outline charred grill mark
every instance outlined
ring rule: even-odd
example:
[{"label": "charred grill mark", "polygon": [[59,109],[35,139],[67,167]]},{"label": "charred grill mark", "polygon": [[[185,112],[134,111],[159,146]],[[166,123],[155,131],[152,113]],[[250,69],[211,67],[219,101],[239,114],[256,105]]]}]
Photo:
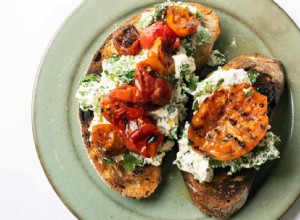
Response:
[{"label": "charred grill mark", "polygon": [[240,109],[237,109],[236,107],[234,108],[233,109],[243,116],[248,116],[249,114],[249,113],[241,111],[238,110]]},{"label": "charred grill mark", "polygon": [[252,121],[254,120],[251,116],[247,116],[249,117],[246,117],[246,121],[249,121],[247,122]]},{"label": "charred grill mark", "polygon": [[217,134],[218,134],[219,136],[220,132],[216,127],[214,130],[216,133]]},{"label": "charred grill mark", "polygon": [[250,134],[250,138],[253,140],[257,138],[258,137],[252,134]]},{"label": "charred grill mark", "polygon": [[243,111],[239,112],[242,116],[248,116],[249,114],[250,113],[242,112]]},{"label": "charred grill mark", "polygon": [[231,136],[227,131],[226,133],[226,137],[231,138],[232,138],[232,134]]},{"label": "charred grill mark", "polygon": [[235,125],[237,124],[237,120],[235,120],[231,118],[229,118],[230,124],[234,126]]},{"label": "charred grill mark", "polygon": [[245,142],[240,140],[236,137],[234,137],[234,140],[238,143],[241,148],[245,148],[246,146]]},{"label": "charred grill mark", "polygon": [[207,139],[211,139],[212,137],[213,136],[209,133],[207,133],[206,136]]},{"label": "charred grill mark", "polygon": [[260,124],[260,128],[263,130],[267,129],[266,128],[266,126],[262,124]]},{"label": "charred grill mark", "polygon": [[265,107],[264,106],[264,103],[260,103],[259,106],[261,108]]}]

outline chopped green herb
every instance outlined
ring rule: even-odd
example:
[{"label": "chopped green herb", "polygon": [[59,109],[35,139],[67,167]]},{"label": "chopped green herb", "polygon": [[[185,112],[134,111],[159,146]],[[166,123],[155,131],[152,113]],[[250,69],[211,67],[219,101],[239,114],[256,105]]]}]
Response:
[{"label": "chopped green herb", "polygon": [[119,61],[119,60],[121,56],[113,53],[110,58],[112,60],[115,62]]},{"label": "chopped green herb", "polygon": [[221,66],[225,64],[226,62],[225,55],[220,52],[217,50],[212,50],[209,55],[209,58],[207,64],[208,65],[213,67],[217,66]]},{"label": "chopped green herb", "polygon": [[217,160],[210,160],[209,164],[211,165],[209,166],[216,167],[221,167],[222,166],[222,162]]},{"label": "chopped green herb", "polygon": [[249,78],[251,83],[254,84],[256,80],[256,78],[260,75],[257,71],[253,70],[252,69],[249,73]]},{"label": "chopped green herb", "polygon": [[185,48],[187,56],[191,56],[195,53],[197,46],[202,44],[206,44],[210,43],[211,35],[208,29],[201,27],[199,27],[196,33],[192,35],[186,36],[188,37],[183,37],[180,39],[181,43],[181,45]]},{"label": "chopped green herb", "polygon": [[143,164],[141,160],[139,160],[133,156],[133,155],[128,152],[127,151],[124,155],[124,157],[123,164],[126,171],[132,171],[134,170],[136,166],[142,166]]},{"label": "chopped green herb", "polygon": [[93,74],[88,74],[90,75],[83,76],[80,81],[79,85],[81,85],[88,82],[93,81],[97,81],[98,79],[97,80],[97,75]]},{"label": "chopped green herb", "polygon": [[103,161],[104,161],[109,164],[114,163],[114,158],[109,158],[103,157]]},{"label": "chopped green herb", "polygon": [[245,97],[248,97],[254,94],[254,92],[249,91],[248,92],[247,91],[245,95],[247,96]]}]

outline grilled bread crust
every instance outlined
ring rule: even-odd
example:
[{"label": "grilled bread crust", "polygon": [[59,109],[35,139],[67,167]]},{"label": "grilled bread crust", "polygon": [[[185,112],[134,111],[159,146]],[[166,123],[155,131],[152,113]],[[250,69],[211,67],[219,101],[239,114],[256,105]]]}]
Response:
[{"label": "grilled bread crust", "polygon": [[[82,138],[90,159],[97,172],[109,187],[125,196],[135,199],[139,199],[149,197],[155,190],[161,181],[161,166],[148,165],[138,168],[132,172],[125,171],[123,167],[120,163],[107,163],[103,160],[103,156],[96,145],[93,144],[89,141],[90,137],[90,133],[88,130],[93,117],[93,111],[84,112],[79,108],[79,121],[81,126]],[[220,24],[218,16],[210,9],[199,4],[193,3],[188,3],[188,4],[198,8],[201,13],[202,17],[201,25],[206,28],[211,32],[211,39],[209,44],[198,46],[195,58],[197,68],[201,68],[208,61],[209,53],[214,43],[220,34]],[[112,42],[112,33],[105,41],[98,51],[94,55],[91,63],[86,74],[95,74],[100,76],[102,71],[102,64],[103,60],[109,58],[113,54],[118,54]],[[132,17],[123,24],[137,24],[140,19],[141,14],[144,12],[154,10],[152,9],[146,9],[146,10]]]},{"label": "grilled bread crust", "polygon": [[[206,183],[200,183],[196,180],[195,180],[193,175],[184,171],[181,172],[191,197],[196,206],[205,214],[220,219],[227,219],[239,210],[245,203],[251,189],[255,174],[255,169],[244,169],[238,173],[233,175],[226,175],[227,171],[225,168],[220,168],[215,170],[212,182]],[[243,55],[235,58],[222,68],[226,70],[233,69],[255,70],[264,75],[267,80],[270,80],[274,87],[275,91],[275,102],[270,111],[272,111],[279,101],[284,88],[285,78],[284,68],[280,61],[256,54],[251,54],[249,55]]]}]

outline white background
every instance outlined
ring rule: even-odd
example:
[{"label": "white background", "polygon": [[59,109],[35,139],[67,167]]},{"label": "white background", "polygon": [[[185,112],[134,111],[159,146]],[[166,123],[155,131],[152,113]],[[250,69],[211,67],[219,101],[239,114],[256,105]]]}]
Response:
[{"label": "white background", "polygon": [[[32,135],[31,120],[31,99],[33,86],[39,63],[47,47],[57,30],[62,24],[65,19],[81,2],[80,0],[11,0],[7,1],[1,0],[0,7],[0,65],[1,71],[0,76],[0,117],[1,121],[0,126],[0,139],[1,143],[0,164],[0,219],[76,219],[68,209],[63,204],[53,190],[46,177],[43,171],[37,156]],[[298,0],[275,0],[295,21],[300,27],[300,8]],[[283,220],[294,219],[300,220],[300,200],[300,198],[283,218]]]}]

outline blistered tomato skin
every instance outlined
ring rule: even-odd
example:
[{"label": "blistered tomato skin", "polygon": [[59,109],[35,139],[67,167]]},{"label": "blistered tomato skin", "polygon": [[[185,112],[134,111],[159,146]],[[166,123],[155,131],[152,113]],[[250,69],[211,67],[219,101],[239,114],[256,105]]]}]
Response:
[{"label": "blistered tomato skin", "polygon": [[142,96],[140,92],[135,86],[129,85],[125,85],[123,86],[117,87],[117,88],[112,90],[110,93],[110,97],[119,101],[126,102],[134,103],[141,102],[142,100]]},{"label": "blistered tomato skin", "polygon": [[179,6],[174,5],[167,8],[166,22],[167,24],[172,30],[177,35],[181,37],[185,37],[190,35],[196,32],[199,24],[199,22],[196,17],[196,16],[192,14],[189,10],[180,6]]},{"label": "blistered tomato skin", "polygon": [[135,26],[131,24],[127,24],[118,28],[116,31],[114,31],[112,39],[113,41],[114,46],[119,54],[124,55],[134,55],[139,53],[140,49],[140,42],[139,40],[140,36],[138,31],[135,27]]},{"label": "blistered tomato skin", "polygon": [[143,107],[125,103],[117,100],[113,100],[107,97],[102,99],[101,106],[102,113],[105,118],[113,125],[115,131],[121,137],[126,149],[133,151],[142,155],[146,157],[153,157],[158,152],[163,141],[163,135],[158,129],[145,114],[145,110]]},{"label": "blistered tomato skin", "polygon": [[227,89],[228,88],[217,91],[211,96],[206,98],[195,115],[193,116],[191,125],[188,132],[189,139],[192,143],[193,148],[201,154],[210,156],[215,159],[221,161],[226,161],[235,159],[246,154],[256,147],[265,135],[266,134],[269,121],[267,114],[267,97],[259,93],[248,83],[241,83]]},{"label": "blistered tomato skin", "polygon": [[111,124],[99,124],[92,127],[91,137],[92,139],[92,143],[97,145],[102,153],[104,157],[109,158],[116,156],[125,152],[125,148],[126,149],[121,137],[115,129],[113,125]]},{"label": "blistered tomato skin", "polygon": [[146,28],[141,32],[140,41],[141,47],[144,49],[150,49],[153,45],[157,37],[162,37],[163,40],[167,45],[170,50],[170,51],[174,51],[176,49],[180,46],[180,39],[164,22],[160,21],[159,21]]},{"label": "blistered tomato skin", "polygon": [[152,71],[148,72],[150,71],[147,70],[149,67],[148,63],[144,62],[139,62],[137,66],[135,74],[135,84],[138,89],[141,93],[145,102],[149,102],[156,105],[164,105],[170,102],[170,101],[172,94],[172,87],[169,82],[165,79],[156,76],[154,72]]},{"label": "blistered tomato skin", "polygon": [[163,43],[163,41],[162,37],[158,37],[149,51],[148,54],[146,62],[149,64],[152,69],[156,71],[160,74],[166,76],[170,75],[174,75],[175,71],[174,61],[171,54],[168,52]]}]

